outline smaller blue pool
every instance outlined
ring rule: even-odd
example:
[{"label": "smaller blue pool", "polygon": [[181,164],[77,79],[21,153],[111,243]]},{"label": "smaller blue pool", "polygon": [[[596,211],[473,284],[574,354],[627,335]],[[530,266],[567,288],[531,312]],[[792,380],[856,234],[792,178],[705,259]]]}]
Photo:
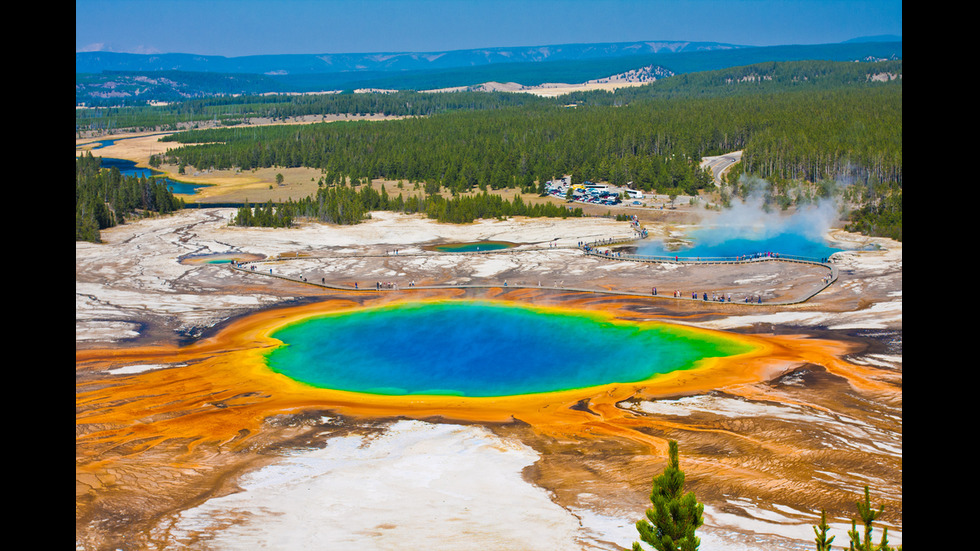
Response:
[{"label": "smaller blue pool", "polygon": [[636,252],[637,255],[676,257],[683,259],[748,258],[775,255],[790,258],[801,258],[818,261],[826,261],[833,253],[845,250],[834,246],[822,238],[789,231],[767,232],[742,228],[724,227],[702,228],[691,232],[683,243],[669,243],[662,239],[639,242]]},{"label": "smaller blue pool", "polygon": [[478,241],[480,242],[457,243],[453,243],[433,246],[427,249],[442,252],[482,252],[506,249],[515,246],[514,243],[495,241]]}]

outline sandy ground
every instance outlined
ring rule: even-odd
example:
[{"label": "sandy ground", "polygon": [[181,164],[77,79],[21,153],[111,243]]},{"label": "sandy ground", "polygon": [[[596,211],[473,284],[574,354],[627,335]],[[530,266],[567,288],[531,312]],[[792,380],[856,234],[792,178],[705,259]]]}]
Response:
[{"label": "sandy ground", "polygon": [[431,92],[441,92],[471,90],[488,91],[503,91],[528,93],[545,97],[555,97],[575,92],[581,92],[595,90],[613,91],[619,88],[646,85],[650,82],[640,82],[612,79],[602,79],[602,80],[576,84],[562,83],[547,83],[536,86],[526,86],[516,83],[509,83],[489,82],[473,87],[459,87],[431,90]]},{"label": "sandy ground", "polygon": [[[837,543],[843,542],[864,484],[872,485],[872,501],[885,503],[891,544],[902,541],[902,244],[838,232],[833,237],[859,248],[875,242],[881,249],[837,254],[840,280],[804,304],[786,307],[712,303],[670,298],[672,290],[751,294],[786,300],[809,293],[826,271],[776,262],[724,267],[659,265],[586,257],[573,246],[578,242],[630,235],[629,224],[604,218],[486,221],[456,226],[390,213],[375,213],[370,221],[350,228],[305,223],[286,231],[229,227],[232,209],[189,209],[172,216],[145,220],[104,231],[104,244],[76,243],[76,548],[294,549],[312,545],[337,549],[390,547],[449,549],[470,546],[498,549],[625,549],[637,539],[633,524],[648,506],[649,480],[663,468],[662,443],[677,438],[689,486],[706,506],[701,548],[743,551],[810,549],[820,508],[827,508]],[[479,298],[501,292],[516,299],[620,309],[637,315],[766,339],[788,359],[754,382],[732,382],[674,395],[641,393],[609,403],[593,398],[590,414],[569,406],[568,426],[404,416],[355,416],[326,402],[289,401],[257,375],[219,376],[223,351],[237,347],[215,336],[262,313],[298,304],[371,301],[380,293],[359,290],[379,282],[397,283],[401,289],[385,296],[411,296],[407,284],[461,286],[457,296]],[[434,253],[426,245],[485,240],[517,243],[508,252],[466,255]],[[257,262],[255,274],[206,261],[231,257]],[[684,225],[653,221],[647,226],[658,236],[684,230]],[[362,282],[356,294],[313,284],[349,286]],[[572,293],[572,287],[623,294]],[[193,354],[182,351],[192,343],[205,348]]]}]

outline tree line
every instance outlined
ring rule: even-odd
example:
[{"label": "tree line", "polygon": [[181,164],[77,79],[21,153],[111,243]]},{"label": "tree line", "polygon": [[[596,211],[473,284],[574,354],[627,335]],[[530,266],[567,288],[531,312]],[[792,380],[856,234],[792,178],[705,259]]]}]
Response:
[{"label": "tree line", "polygon": [[382,184],[380,191],[370,186],[341,185],[320,187],[315,195],[296,201],[290,200],[284,203],[274,203],[269,201],[262,205],[245,205],[239,209],[233,221],[235,225],[248,226],[289,227],[295,219],[302,218],[343,225],[355,224],[366,219],[371,211],[389,211],[410,214],[422,214],[431,219],[446,223],[469,223],[479,219],[502,218],[514,216],[541,217],[580,217],[584,215],[581,208],[569,208],[551,203],[528,204],[518,195],[511,201],[500,196],[486,192],[465,196],[459,195],[447,198],[438,193],[405,197],[400,193],[394,197],[390,196]]},{"label": "tree line", "polygon": [[557,100],[524,93],[462,91],[440,93],[430,93],[405,90],[387,93],[355,93],[351,91],[342,93],[297,95],[287,94],[242,96],[220,96],[176,102],[167,105],[115,106],[94,106],[89,109],[76,110],[76,131],[104,129],[144,128],[175,129],[178,124],[213,121],[225,126],[237,125],[261,118],[280,120],[292,117],[327,115],[356,115],[379,114],[389,116],[426,116],[458,110],[491,110],[507,107],[530,105],[555,105]]},{"label": "tree line", "polygon": [[106,170],[100,168],[101,159],[88,152],[84,155],[76,158],[76,241],[100,242],[100,230],[124,223],[126,219],[137,218],[153,214],[168,214],[184,207],[184,202],[172,194],[165,184],[152,178],[122,175],[116,167]]},{"label": "tree line", "polygon": [[[621,186],[631,181],[641,189],[676,188],[690,194],[710,184],[710,179],[700,173],[692,152],[701,149],[695,126],[677,126],[682,115],[644,109],[616,111],[604,108],[560,109],[505,108],[495,111],[450,112],[439,116],[378,122],[357,122],[203,130],[180,133],[164,139],[187,144],[168,151],[166,161],[200,167],[253,169],[263,167],[307,167],[320,169],[328,180],[386,179],[428,183],[458,194],[473,190],[516,188],[534,192],[546,181],[567,173],[580,180],[605,181]],[[661,117],[660,128],[645,123],[648,117]]]}]

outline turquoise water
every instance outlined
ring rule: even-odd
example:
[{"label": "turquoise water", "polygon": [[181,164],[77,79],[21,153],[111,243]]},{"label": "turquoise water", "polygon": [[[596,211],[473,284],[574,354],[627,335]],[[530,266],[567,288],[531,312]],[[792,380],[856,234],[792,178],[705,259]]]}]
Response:
[{"label": "turquoise water", "polygon": [[436,250],[444,252],[474,252],[500,250],[512,247],[513,245],[509,243],[486,241],[481,242],[460,243],[441,245],[435,247]]},{"label": "turquoise water", "polygon": [[270,352],[266,362],[275,371],[312,386],[363,393],[393,395],[454,395],[479,397],[519,395],[590,387],[611,383],[640,382],[660,373],[689,368],[702,358],[746,352],[746,345],[721,339],[707,340],[683,328],[615,323],[577,312],[544,311],[523,307],[463,301],[408,304],[315,317],[283,328],[272,335],[286,343]]},{"label": "turquoise water", "polygon": [[732,227],[709,227],[690,232],[690,245],[677,248],[668,248],[663,240],[652,240],[638,245],[637,254],[651,256],[677,256],[684,259],[752,256],[776,253],[784,257],[802,257],[815,260],[826,260],[833,253],[844,250],[833,246],[821,238],[793,228],[784,228],[777,231],[765,231],[757,229]]}]

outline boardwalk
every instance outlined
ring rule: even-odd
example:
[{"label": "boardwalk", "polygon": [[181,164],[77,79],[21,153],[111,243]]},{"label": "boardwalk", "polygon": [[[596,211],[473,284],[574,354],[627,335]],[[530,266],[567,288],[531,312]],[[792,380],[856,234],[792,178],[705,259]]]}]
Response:
[{"label": "boardwalk", "polygon": [[269,264],[293,260],[321,260],[328,263],[332,257],[297,256],[283,257],[243,263],[232,262],[231,267],[239,272],[277,278],[334,290],[368,292],[403,292],[419,289],[486,289],[506,287],[513,288],[544,289],[625,296],[642,296],[648,298],[720,304],[783,306],[806,302],[838,280],[838,269],[832,262],[781,255],[751,256],[724,258],[695,258],[647,256],[614,252],[610,247],[634,242],[636,238],[624,237],[599,242],[581,243],[576,246],[555,246],[523,248],[473,252],[422,252],[349,255],[332,258],[355,259],[406,259],[414,257],[473,256],[524,254],[535,251],[553,251],[557,249],[573,249],[585,256],[613,262],[630,262],[687,266],[735,265],[746,266],[767,263],[792,263],[809,265],[826,269],[826,274],[812,290],[801,297],[780,301],[763,301],[760,296],[749,300],[748,295],[739,300],[731,300],[731,292],[709,298],[707,290],[679,296],[669,292],[665,294],[651,292],[647,293],[596,287],[566,286],[558,281],[548,285],[541,282],[535,285],[505,280],[482,283],[438,284],[421,285],[380,281],[361,284],[340,283],[277,271]]}]

